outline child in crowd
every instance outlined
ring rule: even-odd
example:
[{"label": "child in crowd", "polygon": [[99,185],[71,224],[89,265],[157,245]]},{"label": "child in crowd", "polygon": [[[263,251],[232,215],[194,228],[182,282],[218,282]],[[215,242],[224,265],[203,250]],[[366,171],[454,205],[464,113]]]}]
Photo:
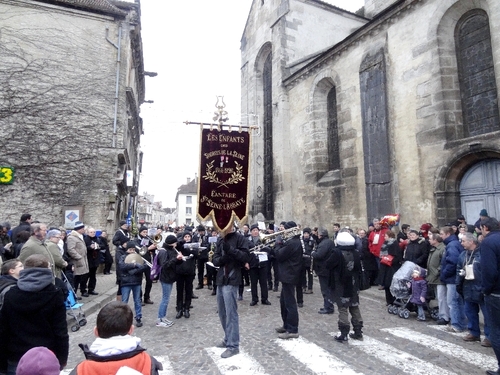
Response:
[{"label": "child in crowd", "polygon": [[425,279],[426,274],[426,270],[418,267],[413,270],[412,275],[411,287],[412,291],[412,295],[410,299],[410,302],[416,305],[418,310],[417,321],[424,321],[426,320],[424,311],[423,306],[426,300],[427,290],[427,283]]},{"label": "child in crowd", "polygon": [[134,329],[133,322],[133,314],[131,309],[127,304],[117,301],[113,301],[104,306],[98,314],[94,330],[94,334],[98,337],[89,348],[87,345],[79,344],[83,351],[86,359],[75,367],[69,375],[106,374],[116,374],[120,368],[127,367],[137,371],[143,374],[159,375],[159,370],[163,370],[162,364],[153,357],[146,353],[146,349],[140,347],[141,339],[131,335]]},{"label": "child in crowd", "polygon": [[[143,324],[141,320],[142,318],[141,289],[143,274],[148,265],[135,262],[126,263],[126,258],[131,254],[136,254],[135,248],[137,247],[133,240],[127,243],[127,251],[120,256],[118,265],[121,276],[120,284],[122,296],[122,301],[127,304],[131,291],[132,293],[134,302],[136,326],[141,328]],[[136,257],[140,257],[138,253]]]}]

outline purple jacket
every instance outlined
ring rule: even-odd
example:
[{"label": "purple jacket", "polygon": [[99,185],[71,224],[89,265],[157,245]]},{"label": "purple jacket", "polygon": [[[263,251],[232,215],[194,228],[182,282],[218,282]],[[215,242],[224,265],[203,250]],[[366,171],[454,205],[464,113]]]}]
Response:
[{"label": "purple jacket", "polygon": [[412,287],[412,295],[410,299],[410,302],[415,304],[417,305],[421,305],[424,303],[420,300],[420,296],[426,298],[427,294],[427,283],[425,279],[421,278],[416,278],[418,279],[412,279],[411,283]]}]

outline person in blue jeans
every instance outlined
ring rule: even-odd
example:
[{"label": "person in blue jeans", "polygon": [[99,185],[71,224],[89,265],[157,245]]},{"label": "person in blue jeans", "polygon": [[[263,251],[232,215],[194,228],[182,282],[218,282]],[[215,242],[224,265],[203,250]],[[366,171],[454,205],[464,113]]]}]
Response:
[{"label": "person in blue jeans", "polygon": [[456,280],[457,266],[460,254],[464,251],[464,249],[455,234],[455,231],[452,227],[446,226],[440,229],[440,234],[446,247],[445,251],[441,260],[441,267],[440,280],[446,284],[446,297],[450,312],[451,325],[448,330],[455,332],[463,332],[467,327],[467,319],[465,314],[463,297],[457,293],[456,286]]},{"label": "person in blue jeans", "polygon": [[459,261],[457,267],[457,291],[464,297],[465,305],[465,311],[468,321],[468,327],[469,333],[462,340],[469,342],[480,341],[479,311],[483,311],[484,321],[484,330],[485,338],[481,344],[482,346],[491,347],[489,327],[488,322],[488,314],[485,308],[484,295],[482,292],[482,282],[480,260],[481,262],[481,251],[476,237],[471,233],[464,233],[461,239],[462,245],[466,251],[460,254]]},{"label": "person in blue jeans", "polygon": [[158,250],[158,263],[161,267],[161,270],[159,278],[162,288],[162,299],[159,306],[158,317],[156,323],[156,327],[170,327],[175,323],[166,318],[169,301],[173,285],[176,279],[176,270],[175,272],[176,265],[183,261],[183,254],[176,250],[177,240],[176,236],[170,235],[165,238],[163,248]]},{"label": "person in blue jeans", "polygon": [[139,262],[125,262],[128,255],[135,254],[139,257],[141,256],[136,253],[136,245],[134,241],[129,241],[126,246],[127,250],[119,258],[118,266],[120,274],[120,284],[122,296],[122,302],[127,303],[131,292],[133,293],[136,325],[138,327],[142,327],[142,316],[141,293],[142,276],[148,266],[146,264]]},{"label": "person in blue jeans", "polygon": [[217,246],[213,258],[213,265],[219,269],[216,278],[217,292],[217,299],[218,313],[221,324],[224,331],[224,340],[216,346],[227,349],[221,355],[222,358],[228,358],[239,353],[239,318],[237,310],[237,299],[238,289],[242,279],[241,273],[242,267],[249,269],[250,254],[248,248],[248,240],[242,235],[234,230],[226,234],[218,240]]}]

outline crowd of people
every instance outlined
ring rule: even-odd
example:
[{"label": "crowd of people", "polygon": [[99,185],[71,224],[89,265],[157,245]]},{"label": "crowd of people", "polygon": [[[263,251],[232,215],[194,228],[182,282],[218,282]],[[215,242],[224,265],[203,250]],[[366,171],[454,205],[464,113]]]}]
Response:
[{"label": "crowd of people", "polygon": [[[69,291],[61,280],[66,280],[80,299],[97,294],[96,274],[101,264],[104,274],[111,275],[112,263],[116,265],[117,301],[103,308],[98,315],[97,342],[85,350],[86,359],[73,373],[84,373],[100,367],[100,350],[119,339],[131,340],[132,356],[144,355],[144,351],[131,335],[133,328],[142,326],[142,306],[154,304],[150,292],[155,281],[162,285],[156,327],[169,328],[175,323],[166,316],[174,282],[176,287],[176,319],[190,318],[195,291],[207,287],[215,297],[224,338],[217,346],[225,349],[221,356],[227,358],[239,353],[238,302],[243,300],[243,287],[251,286],[250,306],[271,305],[268,293],[280,290],[280,307],[282,323],[276,330],[280,339],[299,338],[299,308],[303,307],[305,294],[312,294],[316,275],[323,300],[318,314],[332,314],[337,306],[339,333],[333,338],[339,342],[363,339],[363,320],[360,308],[359,293],[367,282],[385,293],[387,306],[396,303],[391,287],[395,275],[403,264],[412,264],[411,278],[407,283],[418,322],[427,320],[425,309],[432,298],[437,305],[436,325],[447,325],[452,332],[469,332],[462,339],[492,348],[500,359],[500,228],[497,220],[482,210],[478,221],[472,226],[461,216],[439,229],[427,222],[414,229],[409,225],[391,226],[375,218],[365,230],[334,225],[332,235],[325,228],[303,227],[292,221],[281,222],[279,226],[245,225],[241,228],[231,227],[220,233],[208,230],[203,226],[171,229],[140,227],[134,235],[125,220],[121,222],[111,241],[114,246],[114,260],[106,234],[77,221],[69,233],[63,228],[49,228],[43,223],[33,222],[31,214],[22,214],[20,224],[12,230],[6,222],[0,228],[2,263],[0,282],[0,373],[15,374],[24,354],[33,348],[44,346],[53,352],[61,370],[67,364],[68,344],[64,301]],[[154,373],[160,368],[155,359],[149,356],[139,362]],[[36,317],[43,311],[51,318],[40,324]],[[18,321],[28,311],[33,311],[32,321]],[[480,312],[484,320],[484,337],[481,341]],[[108,321],[114,314],[123,317],[111,325]],[[126,305],[132,292],[134,312]],[[18,303],[22,299],[33,303]],[[487,372],[496,375],[500,370]],[[134,368],[135,360],[128,363]]]}]

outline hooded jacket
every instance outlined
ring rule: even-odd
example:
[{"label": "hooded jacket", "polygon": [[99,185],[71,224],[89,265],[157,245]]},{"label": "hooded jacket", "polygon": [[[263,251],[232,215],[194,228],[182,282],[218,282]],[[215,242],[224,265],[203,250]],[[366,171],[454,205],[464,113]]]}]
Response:
[{"label": "hooded jacket", "polygon": [[58,359],[61,366],[65,365],[68,357],[69,341],[66,319],[66,311],[63,292],[53,284],[53,276],[50,269],[40,268],[29,268],[21,271],[17,286],[12,287],[5,295],[3,307],[0,313],[0,370],[7,368],[7,360],[18,362],[23,355],[31,348],[39,346],[45,346],[54,353]]},{"label": "hooded jacket", "polygon": [[441,261],[441,268],[440,279],[443,283],[448,284],[456,284],[456,269],[459,257],[459,256],[464,250],[458,239],[456,235],[452,234],[443,241],[446,246],[446,249]]},{"label": "hooded jacket", "polygon": [[128,335],[122,336],[115,336],[108,338],[97,338],[89,348],[87,345],[79,344],[84,353],[86,360],[77,365],[70,374],[71,375],[116,374],[121,367],[126,366],[146,375],[157,375],[159,370],[163,370],[162,364],[153,357],[146,353],[144,348],[140,347],[141,339],[137,337]]}]

